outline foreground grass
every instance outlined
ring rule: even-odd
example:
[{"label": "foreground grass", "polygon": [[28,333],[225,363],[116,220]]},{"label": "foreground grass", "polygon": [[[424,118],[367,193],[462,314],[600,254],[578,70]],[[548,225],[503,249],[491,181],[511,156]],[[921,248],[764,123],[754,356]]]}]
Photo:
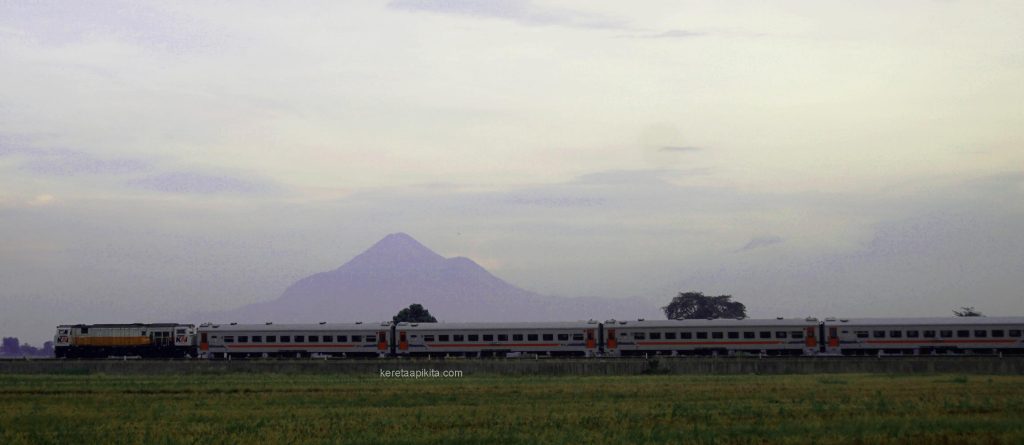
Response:
[{"label": "foreground grass", "polygon": [[879,376],[875,375],[554,377],[469,377],[458,379],[394,380],[368,376],[234,374],[171,376],[118,376],[0,375],[0,443],[87,443],[202,444],[359,443],[447,444],[506,443],[742,443],[1024,443],[1024,376]]}]

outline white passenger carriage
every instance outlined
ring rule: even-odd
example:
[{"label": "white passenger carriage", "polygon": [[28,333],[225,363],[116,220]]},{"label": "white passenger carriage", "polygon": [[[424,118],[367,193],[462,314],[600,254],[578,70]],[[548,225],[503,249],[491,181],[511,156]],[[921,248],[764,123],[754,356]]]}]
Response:
[{"label": "white passenger carriage", "polygon": [[897,318],[827,319],[823,325],[827,340],[827,350],[832,353],[840,353],[844,355],[874,355],[879,353],[904,354],[960,353],[965,352],[986,353],[1009,352],[1024,353],[1024,317],[946,317],[942,318]]},{"label": "white passenger carriage", "polygon": [[375,357],[388,355],[390,323],[330,323],[308,324],[231,324],[205,324],[198,327],[199,352],[202,357],[215,358],[300,357],[319,356],[352,357]]},{"label": "white passenger carriage", "polygon": [[776,319],[650,320],[624,321],[608,320],[603,325],[605,353],[612,356],[647,355],[661,354],[668,355],[708,355],[731,354],[739,352],[773,355],[812,355],[818,352],[818,334],[819,322],[813,318],[801,319]]},{"label": "white passenger carriage", "polygon": [[419,356],[505,356],[517,354],[535,354],[549,356],[595,356],[598,352],[598,338],[600,326],[596,321],[580,322],[466,323],[400,323],[395,327],[398,355]]}]

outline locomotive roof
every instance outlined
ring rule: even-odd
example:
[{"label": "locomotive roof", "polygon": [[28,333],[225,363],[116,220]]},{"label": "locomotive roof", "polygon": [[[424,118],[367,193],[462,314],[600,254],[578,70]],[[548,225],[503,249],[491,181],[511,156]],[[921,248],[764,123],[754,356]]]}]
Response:
[{"label": "locomotive roof", "polygon": [[948,325],[1011,325],[1016,324],[1020,325],[1024,324],[1024,317],[935,317],[913,318],[870,318],[842,319],[826,321],[826,324],[832,326],[877,326],[900,325],[929,326]]},{"label": "locomotive roof", "polygon": [[478,322],[474,323],[452,322],[399,324],[399,329],[414,330],[496,330],[500,329],[519,330],[564,329],[582,329],[591,328],[596,329],[598,325],[597,322],[578,321],[574,322]]},{"label": "locomotive roof", "polygon": [[232,324],[228,323],[212,324],[205,324],[200,326],[200,330],[233,332],[238,331],[253,332],[257,331],[262,332],[295,331],[318,331],[357,330],[374,331],[391,329],[389,323],[384,324],[377,322],[375,323],[314,323],[270,324],[261,323],[259,324]]},{"label": "locomotive roof", "polygon": [[170,323],[122,323],[120,324],[66,324],[58,325],[58,327],[65,328],[80,328],[84,327],[93,328],[119,328],[142,327],[156,327],[160,328],[165,327],[177,327],[181,326],[190,327],[195,326],[190,324]]},{"label": "locomotive roof", "polygon": [[817,325],[818,321],[814,319],[794,318],[790,319],[693,319],[671,320],[609,320],[604,322],[605,328],[626,328],[633,327],[656,328],[719,327],[734,327],[738,328],[774,326],[779,327],[792,327]]}]

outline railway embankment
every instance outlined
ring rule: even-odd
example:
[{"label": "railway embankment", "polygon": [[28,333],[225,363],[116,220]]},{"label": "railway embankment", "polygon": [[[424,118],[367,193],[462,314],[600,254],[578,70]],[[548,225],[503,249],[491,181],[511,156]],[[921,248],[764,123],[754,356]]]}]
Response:
[{"label": "railway embankment", "polygon": [[[806,358],[694,357],[625,358],[609,359],[388,359],[366,360],[323,359],[289,360],[232,360],[228,361],[108,359],[104,360],[32,359],[0,360],[0,374],[217,374],[240,373],[333,374],[379,376],[383,378],[396,375],[428,377],[435,372],[460,371],[463,376],[480,375],[545,376],[584,375],[697,374],[835,374],[846,373],[869,374],[961,374],[1024,375],[1024,357],[956,356],[942,357],[810,357]],[[405,371],[389,374],[385,371]]]}]

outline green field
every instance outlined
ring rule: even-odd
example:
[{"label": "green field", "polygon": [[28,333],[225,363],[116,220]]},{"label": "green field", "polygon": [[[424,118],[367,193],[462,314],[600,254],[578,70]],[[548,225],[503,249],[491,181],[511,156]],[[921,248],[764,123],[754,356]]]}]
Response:
[{"label": "green field", "polygon": [[231,443],[235,444],[342,443],[473,444],[482,443],[717,443],[1024,443],[1024,376],[882,375],[523,377],[469,377],[454,379],[383,379],[376,375],[361,377],[326,375],[233,374],[170,376],[55,375],[0,375],[0,444],[41,443],[79,444],[96,443]]}]

